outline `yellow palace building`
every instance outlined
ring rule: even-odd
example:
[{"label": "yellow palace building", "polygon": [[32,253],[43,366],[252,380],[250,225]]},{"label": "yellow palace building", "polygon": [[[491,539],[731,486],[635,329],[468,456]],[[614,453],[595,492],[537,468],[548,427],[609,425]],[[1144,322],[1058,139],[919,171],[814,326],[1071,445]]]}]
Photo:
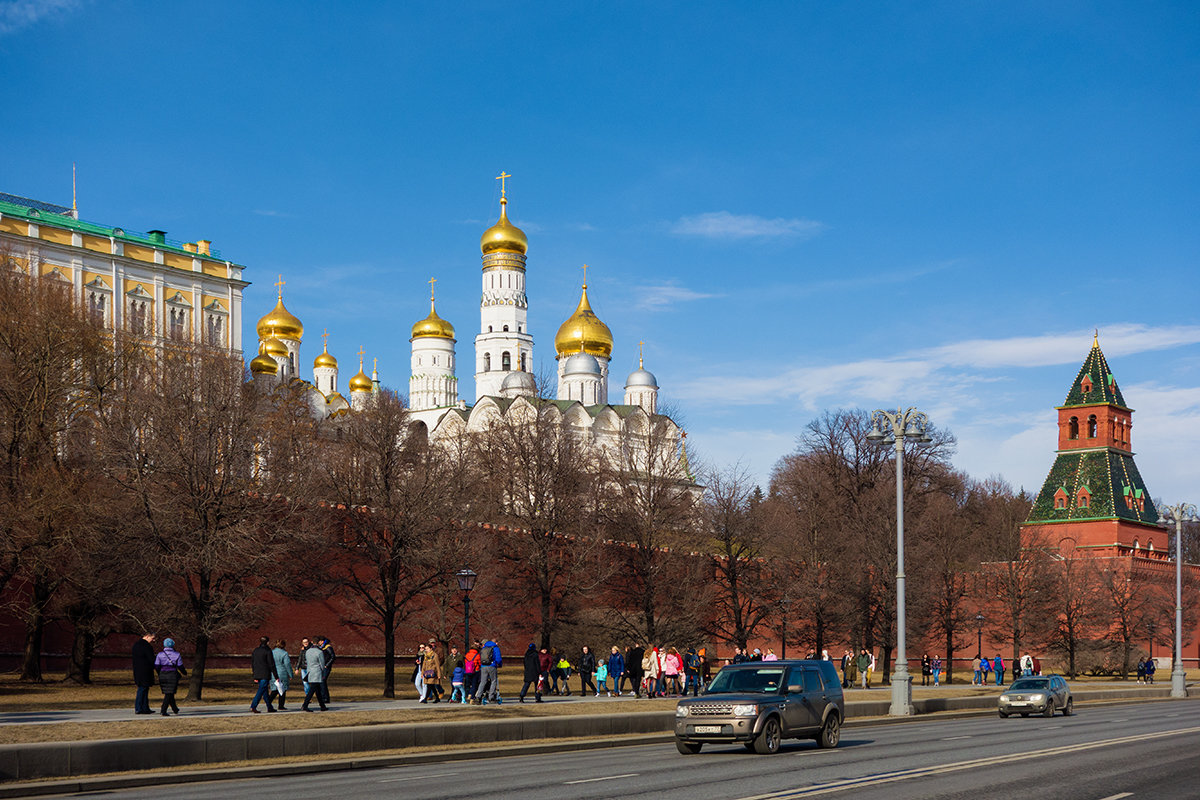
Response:
[{"label": "yellow palace building", "polygon": [[185,242],[168,239],[165,231],[155,230],[143,233],[80,220],[77,210],[0,192],[0,253],[35,280],[56,282],[68,288],[77,302],[106,327],[161,339],[202,342],[240,353],[242,349],[242,291],[249,284],[241,278],[244,267],[222,258],[207,239]]}]

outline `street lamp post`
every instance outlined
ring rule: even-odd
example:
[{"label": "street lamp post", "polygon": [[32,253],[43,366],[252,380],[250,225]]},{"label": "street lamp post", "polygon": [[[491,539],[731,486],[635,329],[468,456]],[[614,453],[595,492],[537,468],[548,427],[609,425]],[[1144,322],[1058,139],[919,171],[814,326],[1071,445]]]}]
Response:
[{"label": "street lamp post", "polygon": [[470,594],[474,587],[478,574],[468,568],[457,571],[456,576],[459,587],[463,593],[464,615],[464,647],[462,652],[467,653],[470,649],[469,621],[470,599]]},{"label": "street lamp post", "polygon": [[1183,523],[1200,521],[1197,515],[1197,507],[1193,504],[1182,502],[1174,506],[1167,506],[1161,510],[1158,524],[1164,526],[1174,523],[1176,534],[1176,579],[1175,634],[1171,697],[1178,698],[1187,698],[1185,674],[1182,662],[1182,533]]},{"label": "street lamp post", "polygon": [[977,657],[982,657],[982,630],[985,620],[983,613],[977,613],[975,620],[977,624],[978,635],[977,648]]},{"label": "street lamp post", "polygon": [[906,438],[920,445],[932,441],[927,432],[929,422],[927,416],[912,406],[903,411],[899,409],[894,413],[882,410],[875,410],[872,415],[872,429],[867,435],[868,441],[885,445],[894,445],[896,456],[897,556],[896,592],[897,596],[897,647],[896,668],[892,677],[892,696],[889,714],[895,716],[913,715],[911,677],[908,670],[906,648],[906,622],[903,515],[903,475],[904,445]]}]

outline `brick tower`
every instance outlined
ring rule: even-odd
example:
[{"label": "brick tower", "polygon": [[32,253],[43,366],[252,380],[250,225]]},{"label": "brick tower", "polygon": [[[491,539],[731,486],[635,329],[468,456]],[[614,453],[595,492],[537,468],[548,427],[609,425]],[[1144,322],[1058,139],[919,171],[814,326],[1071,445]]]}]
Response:
[{"label": "brick tower", "polygon": [[1058,407],[1058,448],[1056,458],[1022,530],[1023,541],[1028,544],[1036,537],[1061,550],[1084,550],[1075,556],[1108,557],[1124,555],[1162,557],[1166,555],[1167,533],[1156,526],[1158,513],[1135,464],[1131,445],[1132,409],[1127,406],[1096,338],[1062,405]]}]

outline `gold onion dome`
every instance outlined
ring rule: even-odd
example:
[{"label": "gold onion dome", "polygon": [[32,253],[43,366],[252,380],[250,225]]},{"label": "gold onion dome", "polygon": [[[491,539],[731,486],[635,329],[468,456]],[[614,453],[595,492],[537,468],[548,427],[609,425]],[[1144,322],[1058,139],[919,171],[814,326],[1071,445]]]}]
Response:
[{"label": "gold onion dome", "polygon": [[278,372],[278,366],[275,360],[265,352],[260,352],[250,363],[250,370],[253,375],[258,375],[262,374],[271,375],[276,375]]},{"label": "gold onion dome", "polygon": [[360,352],[360,366],[359,370],[349,381],[349,391],[352,393],[360,391],[372,391],[374,387],[372,380],[365,373],[363,369],[363,362]]},{"label": "gold onion dome", "polygon": [[613,339],[610,329],[596,315],[591,308],[587,296],[587,286],[585,282],[577,309],[559,328],[555,338],[555,349],[561,358],[581,351],[596,357],[610,358],[613,347]]},{"label": "gold onion dome", "polygon": [[260,339],[265,338],[269,334],[285,339],[300,341],[303,335],[303,325],[300,320],[288,311],[285,307],[282,300],[282,288],[283,282],[281,278],[278,284],[280,286],[277,304],[273,310],[259,320],[257,324],[257,333]]},{"label": "gold onion dome", "polygon": [[335,357],[328,353],[326,345],[326,349],[314,359],[314,368],[337,368],[338,363]]},{"label": "gold onion dome", "polygon": [[506,213],[507,200],[502,192],[500,217],[496,223],[485,231],[480,240],[481,253],[485,255],[494,252],[512,252],[524,255],[527,251],[527,238],[524,232],[508,220]]},{"label": "gold onion dome", "polygon": [[433,301],[431,297],[431,309],[428,316],[414,324],[412,328],[412,338],[427,337],[435,337],[454,340],[456,331],[451,323],[439,317],[436,313]]},{"label": "gold onion dome", "polygon": [[277,356],[286,358],[289,353],[287,346],[278,338],[271,334],[262,343],[261,348],[261,352],[269,356]]}]

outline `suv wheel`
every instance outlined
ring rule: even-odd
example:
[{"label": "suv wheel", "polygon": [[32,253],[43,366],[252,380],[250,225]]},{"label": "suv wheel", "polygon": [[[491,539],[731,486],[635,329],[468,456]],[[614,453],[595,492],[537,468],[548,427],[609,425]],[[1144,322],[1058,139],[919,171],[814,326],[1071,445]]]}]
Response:
[{"label": "suv wheel", "polygon": [[1073,713],[1073,697],[1068,697],[1067,701],[1062,711],[1064,716],[1071,716]]},{"label": "suv wheel", "polygon": [[836,712],[831,712],[827,718],[817,738],[818,745],[823,748],[836,748],[840,740],[840,721]]},{"label": "suv wheel", "polygon": [[754,749],[756,753],[766,755],[777,753],[780,748],[782,736],[780,724],[776,717],[771,717],[765,722],[761,732],[754,742]]},{"label": "suv wheel", "polygon": [[1048,700],[1045,710],[1043,711],[1043,715],[1048,718],[1053,716],[1055,711],[1055,705],[1053,700]]},{"label": "suv wheel", "polygon": [[701,743],[690,743],[677,739],[676,742],[677,749],[680,754],[696,754],[700,752],[702,745]]}]

